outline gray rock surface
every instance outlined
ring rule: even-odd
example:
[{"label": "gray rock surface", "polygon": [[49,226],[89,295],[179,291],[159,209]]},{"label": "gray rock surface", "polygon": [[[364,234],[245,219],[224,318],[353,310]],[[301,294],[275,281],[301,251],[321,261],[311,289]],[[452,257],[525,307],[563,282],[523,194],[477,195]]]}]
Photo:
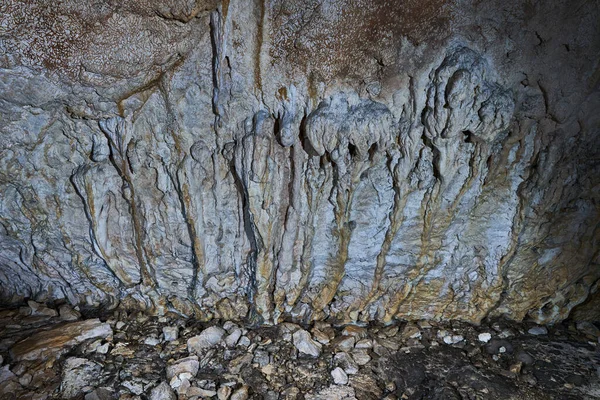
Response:
[{"label": "gray rock surface", "polygon": [[321,344],[313,340],[309,332],[302,329],[300,329],[293,334],[293,343],[297,350],[301,353],[315,357],[319,356],[321,352],[322,346]]},{"label": "gray rock surface", "polygon": [[71,399],[84,392],[84,389],[88,387],[93,387],[98,384],[99,375],[102,369],[101,365],[84,358],[71,357],[66,360],[63,369],[63,374],[60,389],[61,395],[63,399]]},{"label": "gray rock surface", "polygon": [[343,321],[418,319],[479,321],[488,316],[552,323],[565,319],[573,311],[591,321],[598,317],[598,308],[584,305],[590,294],[598,298],[600,230],[599,112],[600,9],[597,2],[556,0],[533,2],[426,0],[422,1],[276,0],[269,2],[186,0],[119,2],[5,0],[0,5],[0,301],[12,303],[59,300],[89,308],[125,306],[159,314],[171,311],[200,318],[243,319],[272,323],[291,317],[306,322],[329,317]]},{"label": "gray rock surface", "polygon": [[198,335],[191,338],[187,340],[188,351],[191,353],[195,352],[196,353],[201,354],[204,349],[210,348],[216,345],[220,342],[224,335],[226,331],[218,326],[213,326],[208,328],[203,331]]}]

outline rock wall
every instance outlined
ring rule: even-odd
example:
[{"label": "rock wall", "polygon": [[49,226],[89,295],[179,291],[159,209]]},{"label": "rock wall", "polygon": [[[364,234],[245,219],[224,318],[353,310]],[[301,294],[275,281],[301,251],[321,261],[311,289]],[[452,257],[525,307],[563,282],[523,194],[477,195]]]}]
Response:
[{"label": "rock wall", "polygon": [[[600,24],[600,4],[592,1],[529,1],[368,0],[234,0],[55,1],[9,0],[0,4],[0,293],[3,302],[64,300],[87,307],[134,307],[161,314],[169,310],[202,318],[246,318],[258,322],[330,320],[457,319],[473,322],[496,316],[550,323],[562,320],[597,291],[600,274]],[[599,313],[587,310],[580,313],[594,319]]]}]

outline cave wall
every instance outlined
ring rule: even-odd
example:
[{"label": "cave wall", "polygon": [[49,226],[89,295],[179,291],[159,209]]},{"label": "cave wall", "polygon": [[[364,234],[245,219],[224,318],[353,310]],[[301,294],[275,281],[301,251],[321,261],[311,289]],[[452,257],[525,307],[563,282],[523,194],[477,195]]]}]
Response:
[{"label": "cave wall", "polygon": [[282,0],[56,1],[10,0],[0,3],[0,296],[3,302],[64,300],[86,307],[134,307],[161,314],[169,310],[202,318],[244,318],[269,323],[291,318],[302,321],[327,318],[345,321],[408,319],[458,319],[474,322],[498,316],[549,324],[567,318],[573,309],[598,292],[600,235],[600,3],[592,1],[331,0]]}]

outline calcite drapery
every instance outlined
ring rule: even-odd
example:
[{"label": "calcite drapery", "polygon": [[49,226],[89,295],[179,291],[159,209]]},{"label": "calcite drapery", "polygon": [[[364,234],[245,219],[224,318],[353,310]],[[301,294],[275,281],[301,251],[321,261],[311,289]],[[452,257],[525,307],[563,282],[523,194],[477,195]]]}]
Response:
[{"label": "calcite drapery", "polygon": [[348,1],[144,1],[118,6],[110,2],[59,2],[11,0],[0,5],[0,143],[0,282],[3,301],[62,299],[91,306],[123,304],[161,314],[167,310],[204,317],[244,318],[273,323],[287,318],[356,320],[425,319],[460,319],[474,322],[497,315],[546,323],[560,321],[598,290],[599,233],[598,106],[599,9],[595,2],[578,2],[576,7],[561,1],[507,5],[495,0],[473,3],[445,1],[352,2]]}]

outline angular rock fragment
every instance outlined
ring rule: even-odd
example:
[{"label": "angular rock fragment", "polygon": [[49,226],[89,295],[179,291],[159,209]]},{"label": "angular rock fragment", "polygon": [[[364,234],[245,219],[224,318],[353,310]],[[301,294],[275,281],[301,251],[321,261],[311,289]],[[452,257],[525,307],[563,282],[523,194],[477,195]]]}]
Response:
[{"label": "angular rock fragment", "polygon": [[112,335],[112,329],[108,323],[103,323],[98,319],[89,319],[89,320],[67,323],[58,325],[48,330],[38,332],[12,346],[10,350],[11,359],[15,361],[57,357],[66,352],[72,347],[82,342],[87,339],[98,338],[106,338]]},{"label": "angular rock fragment", "polygon": [[161,383],[152,389],[150,395],[150,400],[176,400],[177,397],[169,385],[165,382],[161,382]]},{"label": "angular rock fragment", "polygon": [[221,340],[226,332],[226,331],[218,327],[214,326],[206,329],[199,335],[195,336],[187,340],[188,352],[193,353],[201,354],[204,350],[212,347],[218,344]]},{"label": "angular rock fragment", "polygon": [[98,381],[102,367],[101,365],[92,361],[82,358],[71,357],[66,360],[63,367],[62,378],[60,390],[63,399],[70,399],[82,393],[87,388],[95,386],[99,383]]},{"label": "angular rock fragment", "polygon": [[336,367],[336,368],[332,370],[331,375],[335,384],[340,385],[344,385],[348,383],[348,376],[345,371],[341,368],[340,367]]},{"label": "angular rock fragment", "polygon": [[302,329],[300,329],[293,333],[293,343],[297,350],[302,353],[315,357],[319,356],[321,352],[322,346],[321,344],[313,340],[309,332]]},{"label": "angular rock fragment", "polygon": [[185,373],[189,373],[192,377],[196,375],[198,371],[200,365],[197,356],[192,356],[175,361],[173,364],[167,366],[166,373],[167,379],[169,380],[178,375]]}]

